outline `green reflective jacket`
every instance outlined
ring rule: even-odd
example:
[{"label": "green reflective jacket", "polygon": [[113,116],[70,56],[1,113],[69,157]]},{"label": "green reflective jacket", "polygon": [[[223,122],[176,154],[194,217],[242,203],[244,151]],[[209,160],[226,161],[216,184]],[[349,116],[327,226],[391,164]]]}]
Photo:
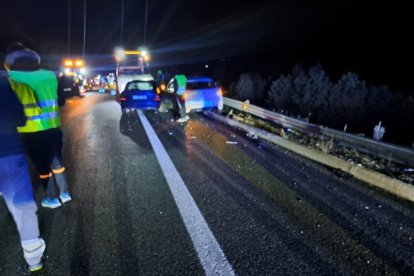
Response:
[{"label": "green reflective jacket", "polygon": [[28,133],[42,131],[60,126],[60,120],[57,91],[57,78],[53,72],[42,69],[30,72],[18,71],[9,71],[9,80],[12,88],[23,105],[26,118],[26,125],[22,127],[18,127],[18,131],[22,133]]},{"label": "green reflective jacket", "polygon": [[177,75],[173,78],[177,81],[177,94],[180,95],[184,93],[186,87],[187,79],[185,75]]}]

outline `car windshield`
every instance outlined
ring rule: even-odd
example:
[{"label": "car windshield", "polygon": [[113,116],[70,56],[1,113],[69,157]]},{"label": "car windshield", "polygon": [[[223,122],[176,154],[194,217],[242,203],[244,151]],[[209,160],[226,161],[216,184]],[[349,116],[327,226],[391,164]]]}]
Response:
[{"label": "car windshield", "polygon": [[153,90],[153,86],[152,82],[131,82],[127,84],[127,86],[126,90]]},{"label": "car windshield", "polygon": [[210,81],[200,81],[198,82],[188,82],[186,86],[186,89],[190,90],[205,89],[210,88],[214,88],[216,87],[214,82]]}]

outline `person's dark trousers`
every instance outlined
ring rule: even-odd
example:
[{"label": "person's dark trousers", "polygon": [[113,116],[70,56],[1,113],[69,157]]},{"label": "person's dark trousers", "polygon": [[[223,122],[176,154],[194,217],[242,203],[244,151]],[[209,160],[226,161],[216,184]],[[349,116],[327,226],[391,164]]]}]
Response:
[{"label": "person's dark trousers", "polygon": [[173,99],[174,108],[176,115],[180,117],[180,118],[184,118],[187,116],[186,112],[185,101],[183,97],[179,95],[175,94],[174,95],[174,101]]},{"label": "person's dark trousers", "polygon": [[68,191],[68,187],[66,178],[65,169],[62,162],[62,145],[63,147],[62,138],[63,134],[59,127],[47,130],[31,133],[23,133],[23,140],[28,152],[29,157],[38,171],[40,180],[47,193],[47,196],[51,199],[58,197],[59,193],[66,192]]}]

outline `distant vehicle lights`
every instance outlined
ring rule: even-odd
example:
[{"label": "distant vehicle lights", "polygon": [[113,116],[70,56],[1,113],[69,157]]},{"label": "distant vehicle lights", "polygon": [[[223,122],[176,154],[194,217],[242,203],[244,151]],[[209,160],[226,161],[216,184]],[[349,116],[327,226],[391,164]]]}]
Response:
[{"label": "distant vehicle lights", "polygon": [[125,60],[127,55],[135,55],[142,59],[146,62],[149,62],[151,58],[150,55],[146,49],[141,48],[138,50],[126,50],[122,48],[118,47],[114,49],[114,55],[115,59],[118,63],[121,62]]},{"label": "distant vehicle lights", "polygon": [[85,63],[81,60],[76,60],[75,62],[75,66],[78,67],[82,67],[84,64]]},{"label": "distant vehicle lights", "polygon": [[83,60],[79,59],[74,60],[72,59],[66,59],[63,61],[63,65],[66,67],[75,68],[79,68],[84,67],[84,63],[85,64]]},{"label": "distant vehicle lights", "polygon": [[67,75],[73,75],[80,74],[85,75],[87,71],[86,69],[84,60],[80,59],[64,59],[62,63],[63,65],[63,72]]}]

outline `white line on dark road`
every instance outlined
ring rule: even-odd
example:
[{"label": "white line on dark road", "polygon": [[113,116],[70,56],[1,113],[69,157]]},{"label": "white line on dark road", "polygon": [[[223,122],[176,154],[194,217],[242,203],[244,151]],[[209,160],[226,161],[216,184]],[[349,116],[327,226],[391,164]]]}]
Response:
[{"label": "white line on dark road", "polygon": [[235,275],[234,271],[227,259],[205,220],[191,195],[169,156],[142,110],[137,110],[138,114],[145,130],[170,189],[187,230],[190,236],[201,263],[207,275]]}]

